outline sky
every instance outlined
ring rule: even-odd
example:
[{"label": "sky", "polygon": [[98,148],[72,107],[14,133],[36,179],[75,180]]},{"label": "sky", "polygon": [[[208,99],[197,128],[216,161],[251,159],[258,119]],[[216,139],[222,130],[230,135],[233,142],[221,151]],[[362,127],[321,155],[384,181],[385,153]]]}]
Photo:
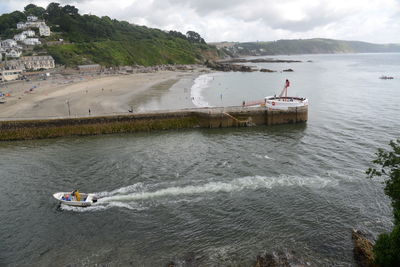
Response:
[{"label": "sky", "polygon": [[236,42],[259,41],[270,41],[284,39],[329,38],[343,40],[355,40],[376,43],[400,43],[400,0],[229,0],[225,1],[219,0],[97,0],[60,0],[56,1],[38,0],[25,1],[21,0],[0,0],[0,13],[7,13],[17,10],[23,11],[23,7],[30,3],[45,7],[51,2],[58,2],[62,5],[70,4],[76,6],[82,15],[88,13],[99,16],[108,16],[115,19],[128,21],[135,24],[166,30],[175,30],[185,33],[190,30],[196,31],[208,42],[232,41]]}]

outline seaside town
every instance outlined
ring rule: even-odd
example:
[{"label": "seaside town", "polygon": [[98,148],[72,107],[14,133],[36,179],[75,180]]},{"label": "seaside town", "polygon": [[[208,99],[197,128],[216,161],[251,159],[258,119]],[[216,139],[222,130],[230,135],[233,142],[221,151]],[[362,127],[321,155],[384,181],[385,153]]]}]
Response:
[{"label": "seaside town", "polygon": [[13,39],[1,40],[0,53],[0,81],[9,81],[18,79],[22,77],[26,71],[35,71],[55,68],[55,61],[50,55],[25,56],[21,56],[25,53],[31,52],[35,46],[42,44],[40,40],[41,38],[51,36],[51,31],[44,21],[38,19],[38,17],[29,15],[26,22],[19,22],[16,26],[18,30],[24,30],[20,33],[15,35]]},{"label": "seaside town", "polygon": [[0,1],[0,222],[0,266],[245,266],[262,267],[293,266],[400,266],[400,106],[396,100],[400,98],[400,39],[396,22],[400,17],[400,2],[391,0],[385,4],[342,1],[231,1],[227,4],[198,1],[136,1],[78,0],[72,1],[36,0]]}]

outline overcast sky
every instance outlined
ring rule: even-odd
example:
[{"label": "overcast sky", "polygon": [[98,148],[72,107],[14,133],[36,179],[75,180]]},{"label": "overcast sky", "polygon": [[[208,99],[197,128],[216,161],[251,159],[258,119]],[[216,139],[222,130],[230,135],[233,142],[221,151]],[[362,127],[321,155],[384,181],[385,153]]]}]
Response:
[{"label": "overcast sky", "polygon": [[177,30],[185,33],[189,30],[193,30],[199,33],[207,42],[222,41],[269,41],[283,39],[330,38],[344,40],[357,40],[378,43],[400,43],[400,0],[229,0],[225,1],[219,0],[110,0],[62,0],[58,1],[36,0],[29,1],[19,0],[0,0],[0,13],[6,13],[16,10],[22,10],[24,6],[30,3],[45,7],[51,2],[74,5],[83,13],[89,13],[100,16],[107,16],[137,24],[167,30]]}]

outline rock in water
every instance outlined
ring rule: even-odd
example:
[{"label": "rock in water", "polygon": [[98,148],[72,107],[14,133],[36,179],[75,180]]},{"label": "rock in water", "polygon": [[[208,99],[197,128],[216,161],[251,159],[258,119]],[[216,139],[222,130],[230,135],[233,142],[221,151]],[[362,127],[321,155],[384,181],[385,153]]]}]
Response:
[{"label": "rock in water", "polygon": [[364,234],[357,230],[353,229],[352,232],[352,238],[354,243],[354,247],[353,251],[354,255],[354,258],[357,264],[357,266],[366,267],[375,267],[378,265],[374,264],[373,246],[372,243],[367,239],[366,238]]},{"label": "rock in water", "polygon": [[276,72],[276,71],[268,69],[261,68],[263,69],[260,69],[260,72]]}]

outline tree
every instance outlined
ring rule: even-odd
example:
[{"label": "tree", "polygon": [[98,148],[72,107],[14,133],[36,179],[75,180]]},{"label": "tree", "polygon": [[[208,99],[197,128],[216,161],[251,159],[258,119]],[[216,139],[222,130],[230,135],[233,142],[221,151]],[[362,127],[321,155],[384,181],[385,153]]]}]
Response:
[{"label": "tree", "polygon": [[400,139],[390,142],[391,151],[386,151],[378,148],[377,157],[373,162],[379,166],[378,170],[374,168],[369,168],[366,173],[371,178],[375,176],[386,176],[384,192],[390,197],[394,216],[394,226],[393,231],[387,234],[385,233],[380,235],[374,246],[374,254],[376,263],[382,266],[400,266]]},{"label": "tree", "polygon": [[74,6],[68,5],[67,5],[63,7],[62,10],[63,13],[69,15],[78,15],[79,10]]},{"label": "tree", "polygon": [[15,11],[13,12],[8,14],[4,14],[0,16],[0,32],[3,37],[12,37],[13,34],[16,34],[12,31],[16,28],[16,23],[26,20],[26,18],[25,14],[19,11]]},{"label": "tree", "polygon": [[56,18],[62,15],[62,8],[61,8],[59,3],[56,3],[52,2],[47,6],[46,11],[49,18]]},{"label": "tree", "polygon": [[196,43],[200,43],[204,44],[206,43],[202,37],[196,32],[192,31],[188,31],[186,34],[187,38],[190,42]]},{"label": "tree", "polygon": [[187,40],[187,37],[182,33],[178,31],[170,31],[167,33],[173,37],[181,38],[182,39]]},{"label": "tree", "polygon": [[32,15],[36,16],[40,18],[42,18],[46,11],[43,7],[39,7],[33,4],[29,4],[24,8],[24,12],[26,16]]}]

